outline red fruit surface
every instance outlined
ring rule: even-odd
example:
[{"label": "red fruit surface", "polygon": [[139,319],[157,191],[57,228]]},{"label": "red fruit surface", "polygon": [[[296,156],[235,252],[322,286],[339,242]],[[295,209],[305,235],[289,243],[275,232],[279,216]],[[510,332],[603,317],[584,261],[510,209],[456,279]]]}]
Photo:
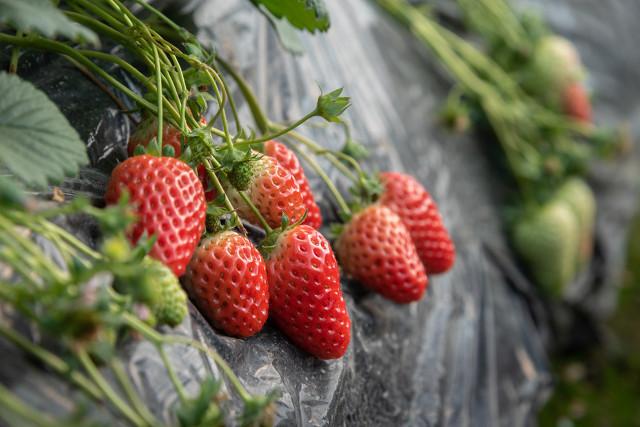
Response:
[{"label": "red fruit surface", "polygon": [[264,145],[264,153],[276,159],[279,164],[289,171],[294,178],[299,188],[302,199],[307,210],[307,217],[303,223],[317,229],[321,228],[322,223],[322,218],[320,210],[316,203],[307,178],[303,169],[295,153],[289,149],[283,144],[273,140],[269,140]]},{"label": "red fruit surface", "polygon": [[[150,141],[157,136],[157,129],[158,125],[156,117],[152,117],[143,121],[129,139],[127,148],[129,157],[133,156],[136,146],[141,145],[147,147]],[[163,123],[162,143],[163,147],[168,145],[172,146],[175,152],[175,158],[180,157],[181,153],[181,134],[179,130],[172,126],[166,123]],[[207,121],[203,116],[200,120],[201,125],[206,125]]]},{"label": "red fruit surface", "polygon": [[[293,176],[273,158],[269,156],[263,155],[260,159],[253,162],[253,177],[246,192],[250,199],[266,220],[270,227],[280,227],[282,215],[285,214],[289,219],[289,223],[293,223],[301,218],[305,212],[305,206],[298,186]],[[260,225],[258,218],[243,200],[235,189],[229,188],[227,194],[241,217],[254,224]]]},{"label": "red fruit surface", "polygon": [[423,186],[414,178],[406,174],[389,172],[379,174],[384,186],[384,191],[379,201],[383,205],[391,209],[400,217],[410,233],[418,254],[428,274],[436,274],[446,272],[453,266],[455,259],[455,247],[444,225],[436,204]]},{"label": "red fruit surface", "polygon": [[398,215],[385,206],[374,204],[355,215],[345,227],[336,245],[338,257],[345,273],[387,298],[398,303],[407,303],[419,300],[424,293],[428,282],[424,267],[419,258],[409,232]]},{"label": "red fruit surface", "polygon": [[185,276],[185,287],[191,298],[212,325],[231,336],[240,337],[249,337],[260,331],[267,319],[269,306],[269,291],[265,264],[259,252],[247,238],[233,231],[224,231],[202,241],[188,266]]},{"label": "red fruit surface", "polygon": [[266,261],[270,293],[270,316],[290,340],[302,349],[320,359],[332,359],[342,357],[349,346],[351,333],[350,329],[351,323],[341,291],[338,264],[328,241],[315,229],[306,225],[300,225],[281,233],[273,250]]},{"label": "red fruit surface", "polygon": [[178,276],[182,275],[199,241],[205,226],[206,205],[203,188],[194,171],[185,163],[172,157],[156,157],[148,155],[134,156],[121,163],[114,169],[107,187],[105,199],[108,204],[116,204],[125,188],[130,196],[129,202],[134,206],[138,220],[129,232],[131,243],[136,244],[145,231],[148,236],[156,235],[157,239],[150,253],[152,257],[164,263]]},{"label": "red fruit surface", "polygon": [[204,166],[200,164],[196,167],[198,177],[205,191],[205,197],[207,202],[213,201],[218,195],[216,190],[212,186],[209,190],[210,184],[208,175]]},{"label": "red fruit surface", "polygon": [[566,114],[571,117],[580,122],[587,123],[592,123],[592,113],[591,102],[588,94],[585,88],[579,81],[568,85],[564,90],[562,97],[563,107]]},{"label": "red fruit surface", "polygon": [[[134,155],[135,148],[140,145],[147,147],[149,143],[157,134],[157,120],[149,120],[141,123],[136,130],[131,136],[129,140],[127,150],[130,157]],[[163,128],[162,143],[163,146],[172,146],[175,152],[175,157],[179,157],[181,154],[181,134],[179,130],[165,123]]]}]

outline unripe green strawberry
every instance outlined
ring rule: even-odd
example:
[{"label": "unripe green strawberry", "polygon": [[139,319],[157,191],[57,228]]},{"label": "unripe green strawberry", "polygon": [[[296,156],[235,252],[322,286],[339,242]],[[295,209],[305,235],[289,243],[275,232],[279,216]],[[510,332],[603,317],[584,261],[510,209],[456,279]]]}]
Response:
[{"label": "unripe green strawberry", "polygon": [[513,230],[513,243],[516,250],[527,266],[537,283],[550,294],[557,296],[561,295],[563,288],[574,278],[578,246],[578,223],[573,213],[567,204],[561,201],[552,200],[530,217],[525,217],[516,224]]},{"label": "unripe green strawberry", "polygon": [[178,280],[171,270],[162,263],[152,258],[146,258],[145,261],[151,272],[156,283],[155,289],[159,292],[158,302],[151,307],[154,316],[158,324],[165,324],[171,326],[176,326],[182,322],[188,312],[187,297]]},{"label": "unripe green strawberry", "polygon": [[574,82],[580,81],[584,75],[584,71],[579,54],[572,43],[566,39],[555,35],[545,37],[540,40],[536,46],[533,56],[533,70],[537,81],[537,85],[540,89],[553,93],[561,92],[568,85]]},{"label": "unripe green strawberry", "polygon": [[593,237],[596,214],[596,202],[595,197],[591,189],[585,181],[579,178],[574,177],[569,179],[561,186],[556,195],[555,199],[563,201],[569,206],[578,221],[579,233],[579,246],[577,267],[579,271],[590,261],[593,249]]},{"label": "unripe green strawberry", "polygon": [[305,205],[299,188],[293,176],[272,157],[256,153],[258,158],[246,161],[235,167],[231,174],[230,179],[237,187],[233,185],[227,185],[226,191],[232,203],[237,209],[240,216],[254,224],[259,224],[258,219],[252,210],[244,201],[238,191],[246,188],[246,194],[271,227],[278,227],[281,223],[282,215],[286,215],[291,223],[296,222],[305,214]]}]

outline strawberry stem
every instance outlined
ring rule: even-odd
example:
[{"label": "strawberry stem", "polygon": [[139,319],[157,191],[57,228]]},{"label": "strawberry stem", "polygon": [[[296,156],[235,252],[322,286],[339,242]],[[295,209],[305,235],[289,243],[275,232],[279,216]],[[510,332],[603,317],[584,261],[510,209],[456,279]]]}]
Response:
[{"label": "strawberry stem", "polygon": [[290,147],[311,166],[318,175],[324,182],[336,201],[341,211],[346,215],[350,216],[352,212],[348,205],[330,178],[326,174],[325,172],[316,161],[315,159],[310,156],[305,152],[296,146]]},{"label": "strawberry stem", "polygon": [[267,234],[274,232],[266,220],[261,213],[246,194],[245,191],[238,191],[238,193],[243,200],[248,206],[252,211],[256,217],[257,217],[263,228]]},{"label": "strawberry stem", "polygon": [[110,366],[121,388],[132,405],[134,410],[141,416],[148,425],[153,426],[155,422],[157,422],[142,401],[139,395],[131,382],[123,364],[118,358],[113,358],[110,362]]},{"label": "strawberry stem", "polygon": [[104,394],[88,379],[81,373],[74,369],[64,360],[40,346],[34,344],[30,341],[17,333],[11,328],[0,322],[0,335],[4,338],[42,362],[62,377],[66,377],[70,379],[73,384],[81,389],[89,395],[93,400],[100,401],[104,398]]},{"label": "strawberry stem", "polygon": [[163,125],[163,116],[162,77],[160,65],[160,61],[157,47],[154,44],[153,48],[154,52],[156,70],[157,100],[157,133],[156,138],[157,138],[159,147],[162,147]]},{"label": "strawberry stem", "polygon": [[187,395],[182,383],[179,379],[172,364],[170,362],[166,353],[164,346],[161,344],[156,346],[158,352],[160,356],[170,379],[173,384],[176,391],[182,403],[185,403],[187,400]]},{"label": "strawberry stem", "polygon": [[79,347],[75,352],[78,360],[89,376],[95,383],[105,396],[120,412],[124,416],[133,424],[140,427],[149,426],[138,414],[134,412],[130,406],[126,404],[118,394],[112,388],[98,369],[85,349]]},{"label": "strawberry stem", "polygon": [[[39,412],[28,406],[12,392],[0,383],[0,406],[2,409],[0,412],[0,418],[6,421],[11,420],[15,423],[16,416],[22,422],[27,422],[26,425],[38,427],[56,427],[58,424],[43,416]],[[9,417],[9,414],[13,414],[15,417]]]},{"label": "strawberry stem", "polygon": [[238,86],[249,107],[255,122],[258,128],[262,134],[266,133],[269,129],[268,124],[268,120],[261,108],[258,101],[246,80],[228,63],[220,57],[215,58],[231,76]]}]

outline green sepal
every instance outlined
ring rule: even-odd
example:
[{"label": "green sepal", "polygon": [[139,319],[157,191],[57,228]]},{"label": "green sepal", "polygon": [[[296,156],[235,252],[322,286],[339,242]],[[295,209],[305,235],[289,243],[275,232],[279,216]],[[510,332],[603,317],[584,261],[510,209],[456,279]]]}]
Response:
[{"label": "green sepal", "polygon": [[348,97],[341,96],[343,88],[339,88],[326,94],[322,94],[318,97],[316,109],[316,114],[321,117],[330,122],[340,122],[339,116],[350,106],[350,98]]}]

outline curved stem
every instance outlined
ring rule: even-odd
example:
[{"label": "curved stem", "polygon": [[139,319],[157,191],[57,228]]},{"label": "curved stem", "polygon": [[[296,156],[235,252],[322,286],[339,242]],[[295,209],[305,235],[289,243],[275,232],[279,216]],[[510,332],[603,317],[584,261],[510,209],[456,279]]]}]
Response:
[{"label": "curved stem", "polygon": [[[223,195],[225,207],[229,210],[234,221],[245,235],[248,234],[244,228],[235,208],[232,204],[217,176],[214,172],[211,163],[208,159],[203,162],[204,167],[218,194]],[[219,163],[212,156],[212,159],[216,167],[220,167]]]},{"label": "curved stem", "polygon": [[245,203],[252,211],[257,218],[267,234],[271,233],[273,231],[269,224],[261,213],[246,194],[244,191],[238,191],[238,193]]},{"label": "curved stem", "polygon": [[152,328],[142,322],[134,316],[128,313],[124,313],[123,316],[125,321],[130,327],[138,332],[157,345],[165,344],[184,345],[192,347],[210,356],[221,369],[225,375],[229,379],[240,396],[245,402],[251,400],[251,396],[246,390],[233,371],[222,357],[216,352],[207,346],[191,338],[172,335],[163,335],[159,333]]},{"label": "curved stem", "polygon": [[95,365],[88,354],[85,349],[77,349],[76,355],[80,363],[106,397],[120,412],[125,417],[136,426],[147,426],[148,424],[125,403],[115,392]]},{"label": "curved stem", "polygon": [[184,388],[167,356],[165,349],[162,345],[158,345],[157,350],[161,358],[170,379],[173,384],[176,391],[182,403],[185,403],[187,400],[187,396]]},{"label": "curved stem", "polygon": [[310,156],[305,152],[297,147],[292,147],[293,150],[309,164],[320,177],[324,182],[336,201],[342,211],[343,212],[348,215],[351,215],[351,210],[342,196],[338,190],[335,185],[316,161],[315,159]]},{"label": "curved stem", "polygon": [[[39,412],[28,406],[20,399],[8,389],[4,385],[0,384],[0,408],[3,408],[0,412],[0,420],[9,413],[12,413],[22,420],[21,423],[27,421],[29,425],[37,427],[55,427],[60,425],[46,418]],[[8,419],[4,418],[8,423]]]},{"label": "curved stem", "polygon": [[220,63],[225,70],[229,73],[236,83],[247,103],[254,119],[261,133],[267,132],[268,128],[268,120],[262,110],[257,99],[246,80],[227,62],[218,56],[215,60]]},{"label": "curved stem", "polygon": [[79,372],[75,370],[62,359],[56,355],[39,346],[35,345],[30,341],[17,333],[11,328],[0,322],[0,335],[24,351],[35,357],[61,376],[68,377],[72,383],[84,391],[93,399],[100,402],[105,396],[95,385]]},{"label": "curved stem", "polygon": [[[358,177],[343,163],[331,152],[325,152],[323,155],[330,161],[333,166],[349,179],[354,182],[358,182]],[[301,143],[306,146],[315,153],[324,151],[324,148],[310,139],[295,131],[290,131],[287,136]],[[273,123],[269,123],[270,128],[278,129],[283,126]]]},{"label": "curved stem", "polygon": [[262,136],[262,137],[249,141],[250,144],[257,144],[271,140],[283,135],[295,129],[301,125],[308,120],[317,115],[317,110],[315,109],[303,117],[292,124],[282,128],[274,133]]},{"label": "curved stem", "polygon": [[156,425],[157,421],[142,401],[130,380],[122,363],[119,359],[115,358],[111,360],[110,365],[120,386],[138,414],[150,425],[152,426]]}]

